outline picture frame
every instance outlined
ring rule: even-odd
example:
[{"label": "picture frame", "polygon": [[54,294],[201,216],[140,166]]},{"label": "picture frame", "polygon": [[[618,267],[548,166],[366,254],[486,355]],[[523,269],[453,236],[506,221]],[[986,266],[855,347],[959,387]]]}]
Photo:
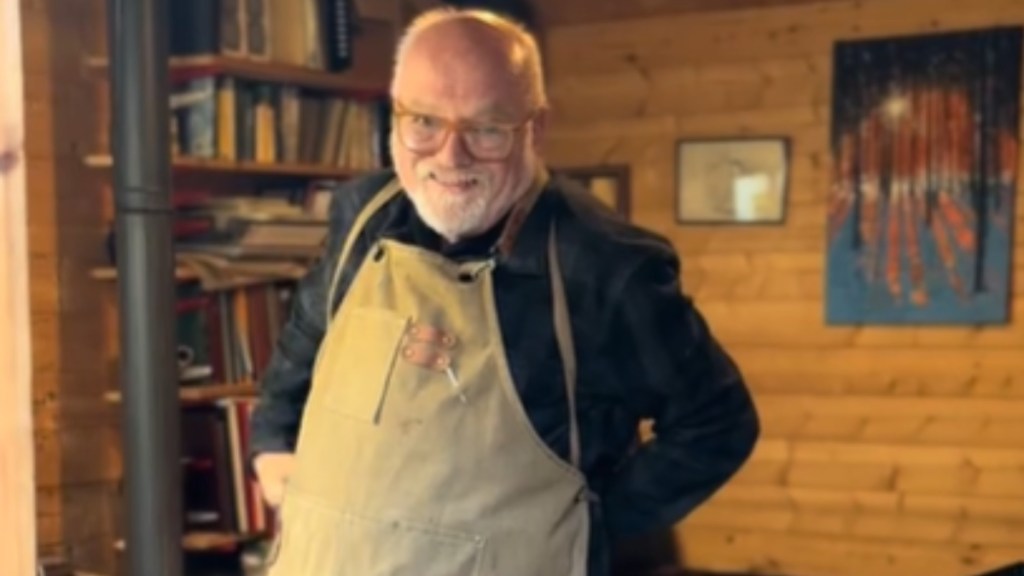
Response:
[{"label": "picture frame", "polygon": [[601,202],[623,217],[628,219],[630,215],[630,181],[631,173],[629,165],[619,164],[609,164],[605,165],[582,166],[555,168],[554,172],[580,183],[586,188]]},{"label": "picture frame", "polygon": [[779,225],[785,223],[789,192],[791,143],[789,137],[776,135],[745,136],[712,138],[687,138],[676,140],[675,210],[677,223],[692,225]]}]

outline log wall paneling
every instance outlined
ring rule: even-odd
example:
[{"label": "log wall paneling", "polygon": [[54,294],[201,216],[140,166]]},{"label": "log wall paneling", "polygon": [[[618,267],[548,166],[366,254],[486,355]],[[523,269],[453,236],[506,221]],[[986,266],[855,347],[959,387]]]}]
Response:
[{"label": "log wall paneling", "polygon": [[[829,143],[833,43],[840,39],[867,38],[1024,23],[1024,3],[1012,0],[849,0],[716,3],[718,8],[683,2],[601,3],[566,0],[548,5],[547,51],[554,119],[546,149],[552,165],[629,164],[632,175],[632,219],[670,238],[683,254],[683,283],[749,379],[763,422],[763,437],[749,462],[728,485],[676,529],[681,560],[694,568],[799,576],[967,576],[1024,558],[1024,273],[1024,234],[1016,234],[1011,325],[995,327],[828,327],[824,325],[825,201],[831,170]],[[678,227],[674,221],[675,141],[681,137],[784,133],[792,139],[791,185],[786,224],[779,227]],[[1016,227],[1024,230],[1024,202],[1017,201]]]},{"label": "log wall paneling", "polygon": [[112,374],[105,343],[117,337],[103,311],[110,292],[89,277],[89,269],[104,262],[103,237],[113,212],[94,171],[85,168],[81,158],[103,139],[109,116],[99,95],[102,83],[82,66],[85,56],[105,52],[105,0],[20,0],[25,78],[26,153],[28,200],[31,340],[32,352],[32,403],[35,435],[37,540],[40,555],[65,557],[78,569],[103,574],[116,574],[115,543],[117,536],[120,466],[117,412],[102,399]]},{"label": "log wall paneling", "polygon": [[547,27],[614,20],[621,18],[649,17],[717,11],[769,7],[788,5],[816,3],[836,0],[638,0],[634,2],[623,2],[616,0],[555,0],[535,3]]}]

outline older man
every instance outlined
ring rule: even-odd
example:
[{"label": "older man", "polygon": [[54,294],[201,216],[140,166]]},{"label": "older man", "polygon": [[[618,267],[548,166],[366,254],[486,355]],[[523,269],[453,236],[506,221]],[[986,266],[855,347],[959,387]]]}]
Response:
[{"label": "older man", "polygon": [[[741,376],[689,299],[680,293],[677,255],[666,240],[614,218],[577,187],[548,175],[538,153],[548,118],[541,62],[534,39],[516,24],[485,12],[449,10],[429,12],[413,23],[399,47],[392,89],[394,170],[360,179],[338,190],[332,210],[332,233],[325,259],[306,280],[263,383],[262,402],[253,420],[254,464],[267,500],[280,506],[281,536],[271,562],[271,576],[599,576],[607,574],[607,550],[613,540],[673,524],[718,489],[748,457],[757,436],[757,418]],[[652,418],[656,438],[635,450],[639,422]]]}]

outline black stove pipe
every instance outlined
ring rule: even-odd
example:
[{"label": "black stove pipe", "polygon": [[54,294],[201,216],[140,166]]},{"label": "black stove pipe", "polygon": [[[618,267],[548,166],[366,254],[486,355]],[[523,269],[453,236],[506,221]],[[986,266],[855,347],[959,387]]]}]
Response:
[{"label": "black stove pipe", "polygon": [[167,0],[108,0],[113,169],[116,216],[116,250],[120,311],[120,371],[126,500],[124,509],[127,574],[143,576],[181,576],[183,566],[180,445],[180,419],[177,377],[175,291],[170,170]]}]

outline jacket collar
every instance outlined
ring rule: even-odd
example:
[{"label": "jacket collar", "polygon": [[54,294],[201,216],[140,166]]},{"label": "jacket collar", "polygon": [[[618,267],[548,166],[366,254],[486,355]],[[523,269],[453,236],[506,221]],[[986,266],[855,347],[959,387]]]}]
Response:
[{"label": "jacket collar", "polygon": [[506,218],[502,233],[492,248],[492,253],[496,258],[498,266],[503,266],[510,271],[529,274],[543,274],[546,269],[546,249],[552,213],[550,186],[550,177],[546,168],[540,166],[530,187],[520,200],[514,204]]},{"label": "jacket collar", "polygon": [[[495,231],[485,234],[496,239],[488,248],[483,244],[475,256],[460,255],[456,258],[492,256],[495,260],[497,267],[513,273],[531,275],[543,275],[547,273],[546,249],[554,207],[551,181],[546,170],[541,169],[528,192],[514,206],[502,221],[500,234]],[[407,195],[402,193],[385,208],[379,234],[403,242],[436,250],[440,240],[420,219]]]}]

